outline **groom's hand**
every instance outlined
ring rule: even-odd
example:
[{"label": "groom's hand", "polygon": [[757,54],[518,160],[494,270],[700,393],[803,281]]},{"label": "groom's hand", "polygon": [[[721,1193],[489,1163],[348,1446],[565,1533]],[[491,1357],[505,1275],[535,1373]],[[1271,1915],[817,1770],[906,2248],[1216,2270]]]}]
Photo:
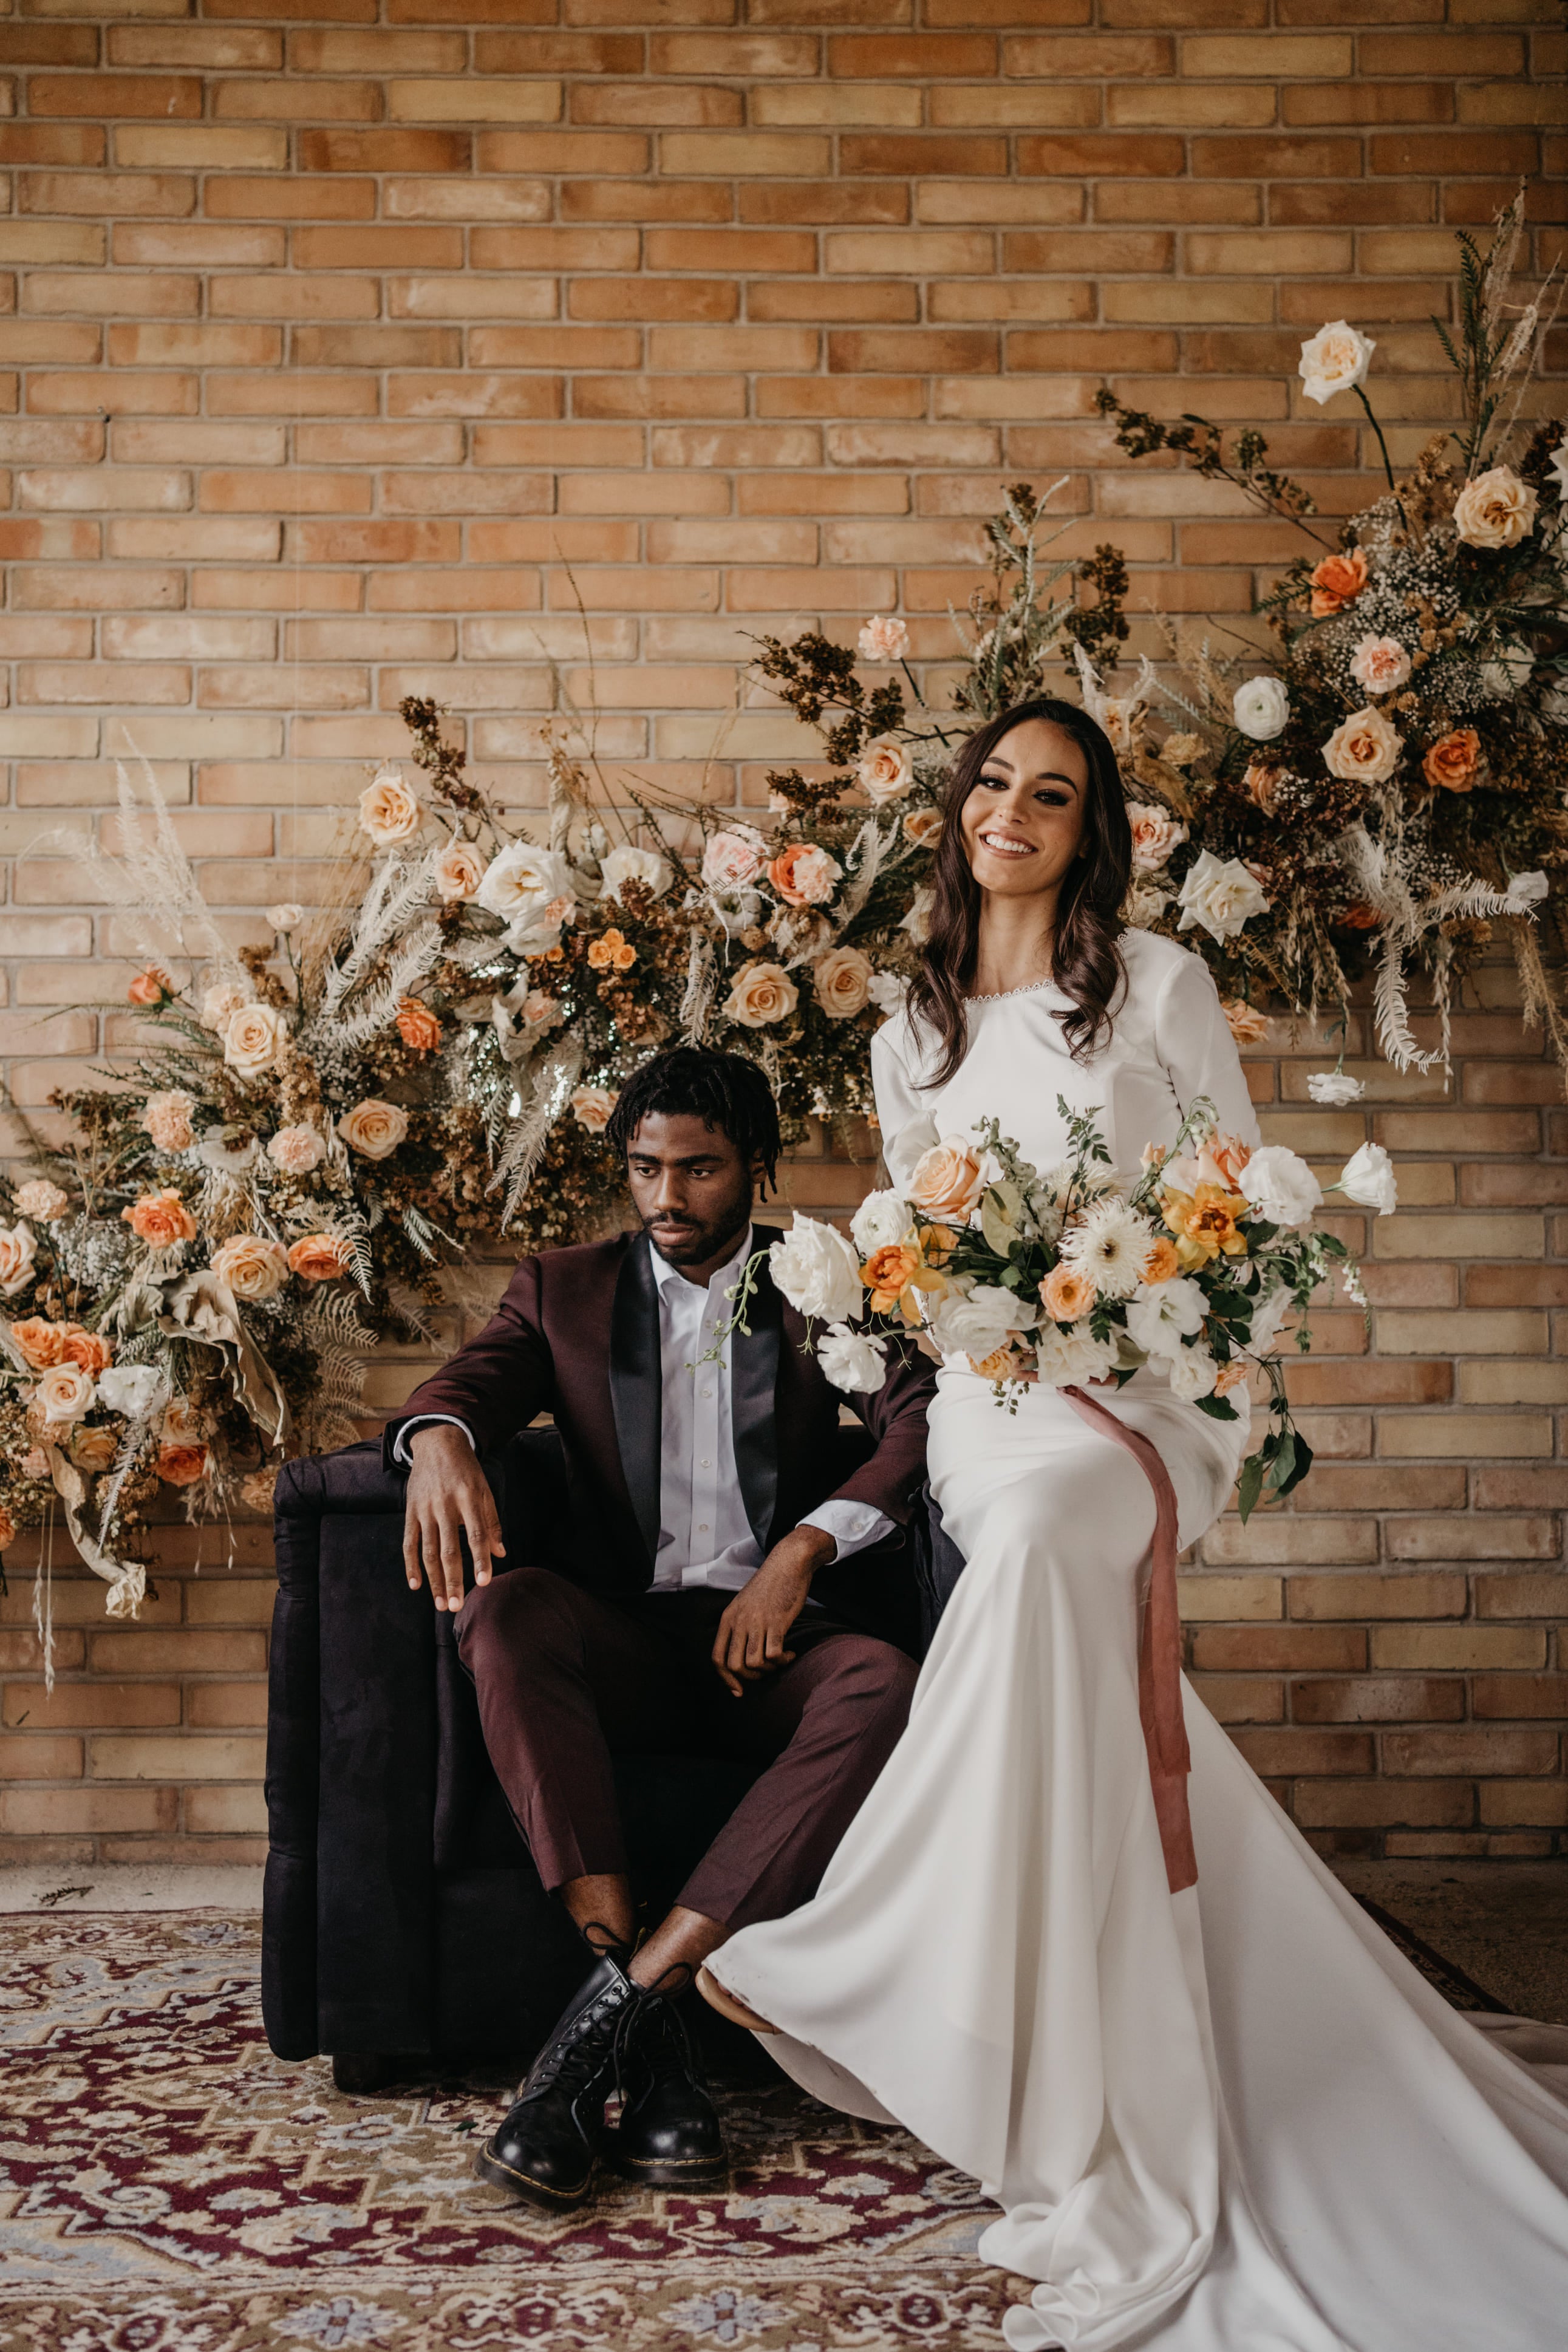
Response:
[{"label": "groom's hand", "polygon": [[720,1621],[712,1654],[715,1669],[732,1696],[741,1696],[743,1685],[792,1662],[795,1653],[784,1646],[788,1633],[805,1602],[815,1571],[837,1556],[835,1538],[817,1528],[802,1525],[776,1544],[746,1586],[735,1596]]},{"label": "groom's hand", "polygon": [[464,1585],[460,1535],[466,1532],[478,1585],[490,1581],[492,1556],[505,1556],[493,1495],[465,1433],[447,1423],[417,1429],[409,1441],[410,1474],[406,1491],[404,1554],[407,1581],[414,1591],[426,1577],[437,1610],[456,1612],[464,1603]]}]

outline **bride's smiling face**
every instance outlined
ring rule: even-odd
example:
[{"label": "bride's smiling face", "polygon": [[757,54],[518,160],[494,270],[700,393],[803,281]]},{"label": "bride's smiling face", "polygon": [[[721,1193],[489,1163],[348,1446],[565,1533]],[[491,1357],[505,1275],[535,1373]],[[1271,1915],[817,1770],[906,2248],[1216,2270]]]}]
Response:
[{"label": "bride's smiling face", "polygon": [[1026,898],[1058,889],[1082,845],[1089,777],[1085,751],[1062,729],[1045,719],[1029,719],[1013,730],[994,748],[963,806],[960,821],[964,845],[975,881],[984,891],[1008,898]]}]

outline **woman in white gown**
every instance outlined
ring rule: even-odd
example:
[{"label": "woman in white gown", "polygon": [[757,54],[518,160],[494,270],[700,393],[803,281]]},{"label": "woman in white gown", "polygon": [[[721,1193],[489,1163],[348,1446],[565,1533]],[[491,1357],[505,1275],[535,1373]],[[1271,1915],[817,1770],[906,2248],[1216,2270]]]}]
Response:
[{"label": "woman in white gown", "polygon": [[[702,1987],[714,2004],[771,2031],[769,2048],[805,2087],[850,2114],[899,2122],[983,2182],[1005,2210],[981,2240],[982,2257],[1039,2283],[1005,2324],[1014,2347],[1157,2346],[1161,2352],[1561,2352],[1568,2343],[1568,2032],[1516,2025],[1492,2033],[1450,2010],[1347,1897],[1184,1685],[1197,1885],[1171,1893],[1139,1709],[1139,1614],[1156,1517],[1151,1479],[1054,1389],[1033,1387],[1012,1416],[958,1360],[943,1366],[930,1425],[930,1477],[966,1566],[921,1673],[906,1733],[808,1905],[786,1918],[745,1928],[710,1958]],[[1065,1153],[1058,1102],[1094,1109],[1116,1165],[1130,1172],[1146,1143],[1169,1141],[1194,1096],[1212,1097],[1223,1128],[1256,1142],[1257,1129],[1237,1053],[1205,965],[1168,940],[1117,929],[1131,847],[1115,758],[1102,731],[1072,705],[1037,702],[977,732],[956,764],[922,991],[874,1042],[877,1103],[894,1184],[931,1140],[993,1115],[1041,1170]],[[1247,1442],[1247,1423],[1216,1423],[1143,1372],[1100,1399],[1156,1447],[1174,1488],[1182,1545],[1194,1543],[1224,1508]]]}]

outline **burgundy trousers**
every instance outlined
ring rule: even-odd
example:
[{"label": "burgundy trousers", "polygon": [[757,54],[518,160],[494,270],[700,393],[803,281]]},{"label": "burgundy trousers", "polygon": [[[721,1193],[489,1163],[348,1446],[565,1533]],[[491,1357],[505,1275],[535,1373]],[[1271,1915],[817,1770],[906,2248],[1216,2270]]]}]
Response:
[{"label": "burgundy trousers", "polygon": [[518,1568],[469,1592],[457,1622],[458,1656],[475,1685],[488,1754],[547,1891],[584,1874],[624,1874],[628,1866],[610,1761],[616,1750],[730,1756],[766,1765],[680,1892],[679,1904],[733,1927],[783,1916],[805,1901],[903,1730],[918,1670],[902,1651],[808,1609],[791,1632],[794,1663],[731,1695],[720,1681],[710,1656],[719,1620],[733,1594],[703,1590],[605,1602],[545,1569]]}]

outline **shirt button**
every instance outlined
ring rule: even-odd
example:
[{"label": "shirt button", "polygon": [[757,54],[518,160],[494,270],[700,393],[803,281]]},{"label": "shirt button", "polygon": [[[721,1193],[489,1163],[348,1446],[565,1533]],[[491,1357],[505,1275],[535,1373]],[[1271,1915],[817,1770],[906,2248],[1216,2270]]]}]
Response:
[{"label": "shirt button", "polygon": [[699,1523],[698,1532],[708,1532],[708,1523]]},{"label": "shirt button", "polygon": [[710,1389],[706,1389],[701,1391],[702,1398],[710,1400],[713,1393]]},{"label": "shirt button", "polygon": [[712,1465],[709,1457],[702,1457],[699,1466],[708,1467]]}]

